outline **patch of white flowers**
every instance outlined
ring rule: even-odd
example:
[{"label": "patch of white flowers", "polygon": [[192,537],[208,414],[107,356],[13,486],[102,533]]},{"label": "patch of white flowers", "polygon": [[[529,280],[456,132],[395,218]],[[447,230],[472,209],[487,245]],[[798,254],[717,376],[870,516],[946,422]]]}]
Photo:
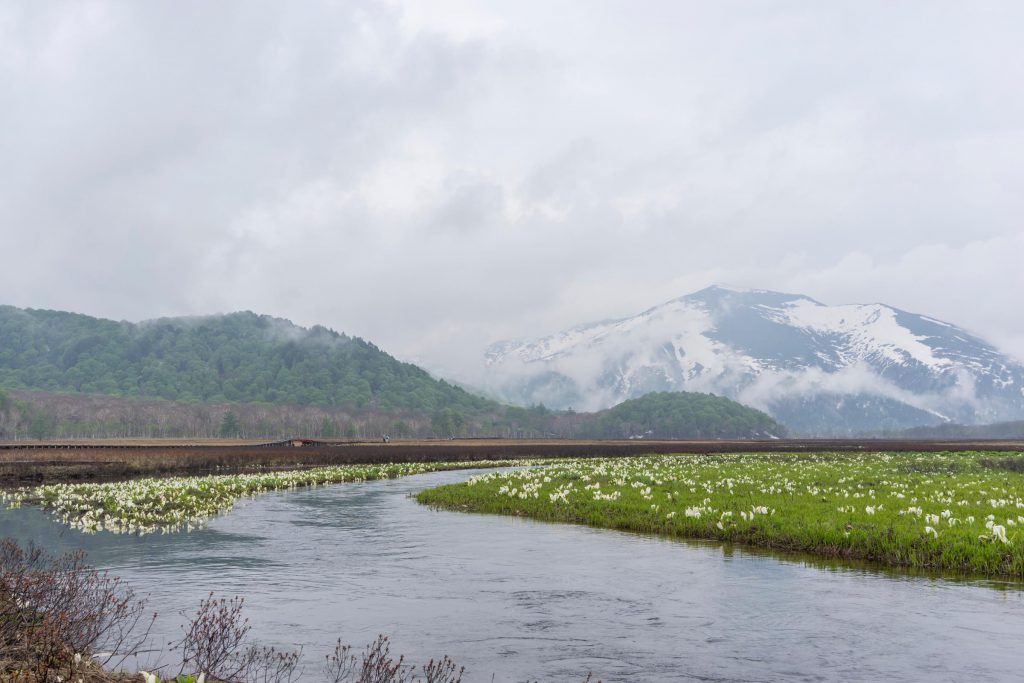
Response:
[{"label": "patch of white flowers", "polygon": [[[933,541],[975,543],[982,541],[1012,547],[1017,533],[1024,533],[1024,515],[1006,513],[1024,508],[1024,475],[966,467],[976,456],[968,454],[881,453],[835,454],[745,454],[655,456],[632,458],[563,460],[552,462],[544,468],[474,476],[470,483],[491,482],[498,494],[519,500],[538,499],[545,504],[587,506],[610,504],[650,517],[652,526],[676,533],[731,538],[756,527],[800,533],[800,525],[833,525],[841,542],[858,544],[874,529],[908,544],[924,536]],[[992,511],[1003,512],[998,522]]]},{"label": "patch of white flowers", "polygon": [[[338,466],[270,473],[163,478],[99,484],[53,484],[5,494],[3,500],[9,505],[32,501],[51,511],[63,522],[86,533],[101,531],[138,534],[198,529],[211,517],[229,511],[238,499],[271,491],[340,483],[392,478],[445,469],[531,464],[540,461],[478,461],[463,463],[418,463]],[[527,495],[535,497],[538,486],[527,489]]]}]

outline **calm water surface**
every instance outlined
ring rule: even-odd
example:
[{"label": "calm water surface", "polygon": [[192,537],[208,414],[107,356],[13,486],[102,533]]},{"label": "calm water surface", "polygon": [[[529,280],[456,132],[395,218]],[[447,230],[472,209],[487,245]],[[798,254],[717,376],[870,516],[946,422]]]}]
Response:
[{"label": "calm water surface", "polygon": [[1019,585],[911,577],[776,558],[711,544],[695,544],[509,518],[432,511],[407,497],[424,488],[466,479],[468,472],[444,472],[400,479],[269,494],[241,502],[233,512],[190,534],[136,537],[100,533],[89,537],[57,525],[37,509],[0,512],[0,535],[32,538],[54,551],[78,547],[87,548],[91,562],[121,575],[161,613],[158,639],[165,641],[179,632],[180,611],[192,611],[211,590],[221,596],[244,595],[254,635],[267,645],[304,648],[307,680],[317,680],[316,669],[339,637],[360,647],[382,633],[392,635],[393,649],[418,662],[447,654],[467,669],[466,681],[578,681],[589,671],[606,681],[770,681],[777,680],[910,681],[1021,680],[1024,663],[1024,595]]}]

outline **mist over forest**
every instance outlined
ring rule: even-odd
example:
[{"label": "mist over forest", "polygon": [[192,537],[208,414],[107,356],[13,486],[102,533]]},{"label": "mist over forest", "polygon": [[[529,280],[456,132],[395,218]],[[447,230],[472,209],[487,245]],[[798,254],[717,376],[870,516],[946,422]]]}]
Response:
[{"label": "mist over forest", "polygon": [[568,410],[550,411],[541,404],[530,407],[507,406],[434,378],[416,366],[398,361],[369,342],[320,327],[305,329],[284,320],[248,313],[180,319],[161,319],[132,324],[67,313],[0,307],[0,386],[14,389],[0,404],[0,438],[152,438],[156,437],[278,439],[293,435],[327,439],[491,437],[518,438],[588,437],[607,438],[651,437],[694,438],[778,436],[786,429],[764,414],[725,399],[699,394],[662,395],[591,415]]}]

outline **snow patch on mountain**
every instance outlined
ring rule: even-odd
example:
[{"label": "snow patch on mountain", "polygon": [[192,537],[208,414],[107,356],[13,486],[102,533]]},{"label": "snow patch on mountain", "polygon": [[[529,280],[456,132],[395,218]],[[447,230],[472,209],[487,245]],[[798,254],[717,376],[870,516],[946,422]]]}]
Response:
[{"label": "snow patch on mountain", "polygon": [[895,309],[878,304],[860,305],[828,306],[804,299],[791,302],[781,309],[762,308],[766,317],[797,328],[820,334],[829,334],[843,337],[846,342],[844,350],[848,355],[843,357],[843,365],[876,354],[893,363],[904,363],[908,358],[935,369],[953,365],[949,359],[936,357],[932,348],[927,345],[927,337],[916,335],[898,323]]},{"label": "snow patch on mountain", "polygon": [[724,395],[769,412],[796,430],[841,433],[951,421],[974,423],[1024,418],[1024,368],[978,338],[950,324],[880,304],[829,306],[804,296],[761,290],[711,287],[626,318],[583,325],[538,340],[503,342],[489,348],[485,357],[487,389],[510,402],[596,410],[655,391],[703,391]]}]

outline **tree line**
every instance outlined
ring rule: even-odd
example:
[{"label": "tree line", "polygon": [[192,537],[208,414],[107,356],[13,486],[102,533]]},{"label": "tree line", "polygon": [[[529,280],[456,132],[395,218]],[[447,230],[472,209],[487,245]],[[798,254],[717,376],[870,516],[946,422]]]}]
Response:
[{"label": "tree line", "polygon": [[785,428],[766,415],[721,397],[702,394],[652,394],[594,414],[550,410],[542,405],[531,407],[500,406],[489,412],[461,412],[450,407],[428,412],[265,404],[195,403],[77,394],[64,394],[0,390],[0,439],[179,438],[219,438],[276,440],[295,436],[329,439],[431,438],[494,438],[519,439],[570,438],[626,439],[631,438],[768,438],[786,435]]}]

